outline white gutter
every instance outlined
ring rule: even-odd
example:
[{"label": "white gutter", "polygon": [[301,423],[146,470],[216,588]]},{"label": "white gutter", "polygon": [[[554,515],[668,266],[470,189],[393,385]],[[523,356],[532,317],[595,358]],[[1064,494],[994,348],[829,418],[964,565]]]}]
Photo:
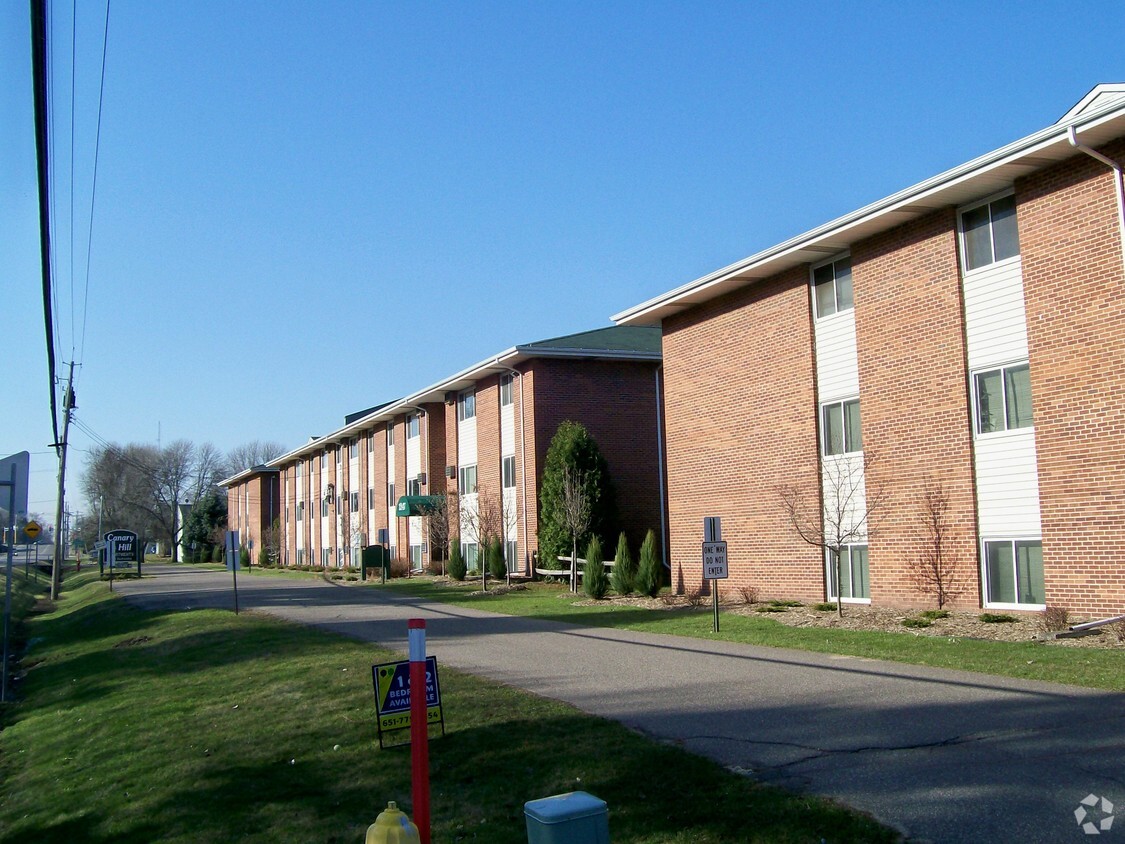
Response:
[{"label": "white gutter", "polygon": [[1113,170],[1118,212],[1119,233],[1123,267],[1125,271],[1125,182],[1125,176],[1122,171],[1122,166],[1112,159],[1079,142],[1075,126],[1070,124],[1067,128],[1067,135],[1069,143],[1075,148],[1109,167]]}]

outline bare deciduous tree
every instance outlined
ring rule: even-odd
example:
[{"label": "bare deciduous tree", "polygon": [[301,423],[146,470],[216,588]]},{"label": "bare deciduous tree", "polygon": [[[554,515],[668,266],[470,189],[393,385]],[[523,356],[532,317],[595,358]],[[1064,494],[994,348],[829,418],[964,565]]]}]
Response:
[{"label": "bare deciduous tree", "polygon": [[873,455],[867,452],[862,455],[851,455],[825,458],[822,464],[820,490],[812,491],[804,487],[784,485],[776,489],[782,508],[791,526],[803,541],[828,553],[834,565],[837,613],[842,616],[841,575],[842,550],[847,546],[867,541],[875,532],[885,504],[885,493],[881,487],[872,489],[866,480],[874,461]]},{"label": "bare deciduous tree", "polygon": [[940,483],[928,479],[922,497],[921,525],[919,532],[920,551],[911,564],[911,573],[920,591],[933,596],[939,609],[965,591],[950,547],[953,531],[949,515],[950,503],[948,493]]},{"label": "bare deciduous tree", "polygon": [[591,517],[591,510],[583,472],[568,465],[563,467],[560,502],[560,506],[555,514],[559,524],[569,535],[572,541],[572,553],[570,563],[570,584],[572,592],[577,592],[577,552],[578,540],[589,528]]},{"label": "bare deciduous tree", "polygon": [[485,559],[486,550],[493,539],[500,536],[503,528],[503,506],[501,496],[484,488],[479,488],[475,494],[462,496],[460,500],[460,517],[464,533],[476,543],[478,548],[478,565],[481,572],[483,589],[487,592],[487,567]]},{"label": "bare deciduous tree", "polygon": [[283,454],[286,450],[284,446],[276,442],[254,440],[236,447],[227,454],[223,476],[231,476],[249,468],[267,463]]},{"label": "bare deciduous tree", "polygon": [[93,452],[83,482],[83,488],[93,508],[102,514],[105,529],[127,526],[145,536],[156,536],[170,544],[173,560],[178,559],[178,546],[183,527],[180,518],[180,505],[192,503],[203,485],[211,486],[218,468],[217,450],[208,444],[204,449],[203,462],[200,466],[200,451],[188,440],[176,440],[160,450],[152,446],[131,444],[123,447],[109,444]]},{"label": "bare deciduous tree", "polygon": [[433,558],[435,549],[440,549],[441,572],[444,576],[452,538],[457,534],[457,526],[452,523],[460,514],[457,492],[451,490],[442,495],[433,497],[426,511],[426,521],[428,540]]}]

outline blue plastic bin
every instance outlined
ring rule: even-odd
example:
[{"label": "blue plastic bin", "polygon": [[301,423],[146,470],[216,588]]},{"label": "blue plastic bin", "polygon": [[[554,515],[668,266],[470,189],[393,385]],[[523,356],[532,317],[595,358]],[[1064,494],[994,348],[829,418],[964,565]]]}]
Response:
[{"label": "blue plastic bin", "polygon": [[588,793],[579,791],[528,801],[524,805],[528,840],[528,844],[609,844],[608,813],[606,802]]}]

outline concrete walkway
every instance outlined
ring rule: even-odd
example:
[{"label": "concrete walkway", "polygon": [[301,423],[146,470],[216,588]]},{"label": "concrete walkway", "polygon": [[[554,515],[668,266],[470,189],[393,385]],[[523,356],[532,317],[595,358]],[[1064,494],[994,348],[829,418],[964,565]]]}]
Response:
[{"label": "concrete walkway", "polygon": [[[1125,695],[1057,685],[862,659],[596,628],[507,616],[399,597],[375,588],[350,588],[320,581],[240,576],[240,605],[405,652],[407,617],[427,619],[428,649],[440,663],[572,704],[586,712],[616,720],[658,740],[670,741],[763,781],[835,798],[873,815],[915,840],[941,842],[1054,842],[1125,839],[1125,818],[1097,838],[1084,833],[1074,817],[1080,801],[1091,793],[1106,798],[1125,816]],[[230,573],[151,566],[142,581],[119,581],[115,588],[143,608],[232,607]],[[1096,823],[1107,817],[1098,803],[1085,818]],[[666,772],[668,794],[675,795],[675,772]]]}]

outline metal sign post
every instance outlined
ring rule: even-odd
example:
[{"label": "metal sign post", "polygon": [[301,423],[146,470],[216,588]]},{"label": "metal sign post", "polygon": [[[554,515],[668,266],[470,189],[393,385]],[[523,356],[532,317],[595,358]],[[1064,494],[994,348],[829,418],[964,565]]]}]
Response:
[{"label": "metal sign post", "polygon": [[[8,672],[9,662],[9,633],[11,610],[11,589],[15,539],[15,523],[17,509],[25,513],[27,509],[27,495],[30,454],[25,451],[0,460],[0,486],[8,486],[8,512],[9,516],[6,564],[6,578],[3,623],[3,662],[0,666],[0,702],[7,701]],[[2,469],[5,465],[9,468],[8,477],[2,478]]]},{"label": "metal sign post", "polygon": [[711,581],[713,601],[713,632],[719,633],[719,600],[717,580],[728,578],[727,545],[721,538],[721,522],[720,517],[705,517],[704,522],[704,540],[702,544],[702,567],[704,579]]},{"label": "metal sign post", "polygon": [[239,615],[239,607],[237,587],[237,571],[240,566],[240,549],[239,532],[236,530],[232,531],[227,531],[225,537],[225,549],[226,565],[232,574],[234,601],[234,612]]}]

